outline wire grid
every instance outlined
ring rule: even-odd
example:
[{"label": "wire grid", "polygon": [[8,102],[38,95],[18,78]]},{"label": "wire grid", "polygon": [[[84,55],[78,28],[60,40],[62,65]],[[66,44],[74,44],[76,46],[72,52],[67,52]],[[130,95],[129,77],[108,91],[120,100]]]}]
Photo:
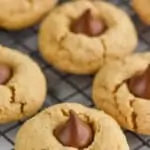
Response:
[{"label": "wire grid", "polygon": [[[46,100],[44,104],[43,108],[59,103],[64,102],[77,102],[85,105],[89,107],[94,107],[91,98],[91,90],[92,80],[93,80],[92,76],[80,76],[70,75],[60,72],[49,65],[43,60],[38,52],[37,41],[38,25],[32,28],[26,29],[22,31],[16,32],[9,32],[4,30],[0,30],[0,44],[13,48],[17,49],[31,56],[41,67],[47,78],[48,84],[48,92]],[[129,4],[129,0],[108,0],[118,5],[128,13],[132,18],[135,23],[139,33],[139,43],[136,51],[146,50],[150,49],[150,31],[148,27],[143,25],[135,14],[131,9]],[[23,122],[17,122],[13,123],[4,125],[0,125],[0,150],[13,150],[15,138],[17,132]],[[125,131],[126,136],[131,150],[150,150],[150,136],[146,136],[138,135],[129,131]]]}]

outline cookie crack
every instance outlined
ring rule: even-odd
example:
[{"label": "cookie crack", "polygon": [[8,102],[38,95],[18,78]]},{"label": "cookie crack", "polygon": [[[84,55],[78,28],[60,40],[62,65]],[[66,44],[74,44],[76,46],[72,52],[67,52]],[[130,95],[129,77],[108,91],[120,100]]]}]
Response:
[{"label": "cookie crack", "polygon": [[49,148],[43,148],[40,150],[49,150]]},{"label": "cookie crack", "polygon": [[28,2],[32,4],[33,2],[33,0],[25,0]]},{"label": "cookie crack", "polygon": [[122,81],[120,84],[116,85],[112,93],[113,93],[114,97],[114,99],[115,105],[117,109],[119,114],[123,117],[126,123],[128,122],[127,119],[127,118],[124,114],[124,112],[123,114],[120,108],[117,100],[117,97],[116,92],[117,94],[120,88],[124,83],[126,81]]},{"label": "cookie crack", "polygon": [[107,54],[107,48],[105,42],[105,40],[103,39],[101,39],[101,43],[103,47],[104,52],[103,53],[103,57],[104,65],[106,60]]},{"label": "cookie crack", "polygon": [[115,86],[112,92],[114,94],[116,94],[120,88],[125,82],[125,80],[123,80],[123,81]]},{"label": "cookie crack", "polygon": [[45,110],[45,114],[49,116],[50,118],[52,115],[50,112],[46,111]]},{"label": "cookie crack", "polygon": [[59,40],[58,39],[59,43],[59,49],[61,49],[61,52],[63,48],[63,51],[68,51],[66,47],[64,47],[62,43],[64,42],[67,36],[67,34],[63,34],[65,35],[61,36]]},{"label": "cookie crack", "polygon": [[63,46],[63,42],[64,42],[67,36],[67,34],[64,34],[59,40],[59,49],[61,49],[61,53],[63,51],[65,51],[70,54],[69,55],[68,54],[69,60],[73,65],[74,63],[74,62],[71,56],[72,56],[68,48],[67,50],[67,47]]},{"label": "cookie crack", "polygon": [[[119,113],[124,119],[127,123],[128,122],[127,119],[127,118],[122,112],[119,108],[118,101],[117,103],[117,98],[116,94],[120,88],[125,82],[127,80],[125,80],[123,81],[117,85],[115,87],[112,93],[113,93],[114,97],[114,101],[117,109]],[[137,113],[133,110],[131,115],[132,125],[134,130],[137,131],[138,127],[137,122]],[[133,105],[135,101],[136,100],[130,100],[129,104],[132,109],[133,109]]]},{"label": "cookie crack", "polygon": [[127,119],[127,118],[124,114],[123,112],[122,114],[122,110],[121,112],[119,105],[117,101],[117,97],[118,96],[114,95],[114,99],[115,105],[117,109],[119,114],[123,117],[126,123],[128,122]]},{"label": "cookie crack", "polygon": [[25,111],[25,109],[24,111],[26,104],[25,102],[20,102],[20,111],[23,115]]},{"label": "cookie crack", "polygon": [[64,34],[64,35],[60,37],[59,42],[61,46],[61,42],[62,44],[65,39],[66,39],[67,35],[68,34]]},{"label": "cookie crack", "polygon": [[133,128],[136,132],[138,128],[137,121],[137,114],[134,110],[133,108],[135,107],[133,107],[135,100],[130,100],[129,106],[130,104],[130,106],[133,110],[132,115],[131,113],[131,117],[133,126]]},{"label": "cookie crack", "polygon": [[62,109],[60,110],[63,115],[64,116],[68,117],[69,116],[69,112],[65,111],[67,110]]},{"label": "cookie crack", "polygon": [[19,104],[20,106],[20,111],[23,115],[24,111],[25,113],[24,108],[26,104],[25,102],[16,102],[16,90],[15,86],[9,86],[9,88],[11,92],[10,103],[13,104]]},{"label": "cookie crack", "polygon": [[11,95],[10,100],[11,98],[10,103],[15,103],[15,94],[16,90],[14,86],[10,86],[9,88],[11,92]]},{"label": "cookie crack", "polygon": [[34,4],[34,0],[26,0],[29,5],[32,6]]}]

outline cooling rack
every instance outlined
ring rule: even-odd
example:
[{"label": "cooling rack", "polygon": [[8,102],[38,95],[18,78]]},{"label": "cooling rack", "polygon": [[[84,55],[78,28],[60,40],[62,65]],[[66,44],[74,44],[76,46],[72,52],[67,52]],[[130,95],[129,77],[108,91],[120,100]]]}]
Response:
[{"label": "cooling rack", "polygon": [[[91,100],[91,87],[93,78],[90,76],[77,76],[73,75],[65,74],[56,70],[51,66],[44,61],[43,60],[38,52],[37,41],[37,37],[39,25],[34,26],[34,27],[26,29],[22,31],[13,32],[9,32],[4,30],[0,30],[0,44],[4,45],[8,47],[17,49],[31,56],[41,67],[46,76],[48,84],[48,91],[47,95],[46,100],[42,109],[55,104],[65,102],[77,102],[85,105],[89,107],[94,107],[94,106]],[[135,24],[138,31],[139,39],[139,43],[136,50],[139,51],[144,50],[150,50],[150,28],[142,24],[130,6],[130,0],[108,0],[117,5],[128,13],[131,17]],[[0,150],[13,150],[15,137],[18,130],[23,123],[22,121],[0,126]],[[131,150],[150,150],[150,136],[145,136],[139,135],[128,131],[124,131],[126,136]],[[65,1],[61,0],[60,3]]]}]

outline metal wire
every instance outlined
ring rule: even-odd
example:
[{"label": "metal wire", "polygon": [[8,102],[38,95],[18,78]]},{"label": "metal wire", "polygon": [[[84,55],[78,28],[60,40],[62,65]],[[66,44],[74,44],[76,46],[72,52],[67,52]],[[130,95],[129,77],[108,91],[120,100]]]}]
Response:
[{"label": "metal wire", "polygon": [[[94,106],[91,100],[91,85],[93,78],[90,76],[78,76],[65,74],[60,72],[49,65],[43,60],[38,52],[37,41],[38,26],[17,32],[9,32],[4,30],[0,30],[0,44],[13,48],[17,49],[31,56],[41,67],[47,78],[48,84],[48,93],[45,104],[44,104],[43,108],[59,103],[64,102],[77,102],[85,105],[90,107]],[[142,51],[150,49],[150,28],[142,24],[131,8],[129,4],[130,0],[108,0],[113,3],[114,3],[127,12],[131,17],[135,24],[139,34],[139,44],[136,51]],[[23,122],[16,122],[18,123],[13,123],[5,125],[0,125],[0,150],[13,150],[15,137],[18,130]],[[128,131],[125,131],[131,150],[150,150],[150,136],[143,136],[132,133]]]}]

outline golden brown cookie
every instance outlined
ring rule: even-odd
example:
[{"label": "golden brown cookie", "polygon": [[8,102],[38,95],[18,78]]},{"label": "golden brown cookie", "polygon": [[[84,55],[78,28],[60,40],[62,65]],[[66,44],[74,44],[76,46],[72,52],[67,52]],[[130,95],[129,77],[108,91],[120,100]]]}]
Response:
[{"label": "golden brown cookie", "polygon": [[40,29],[39,36],[39,43],[40,51],[44,59],[55,67],[65,72],[79,74],[91,74],[97,72],[99,68],[103,66],[105,62],[114,59],[123,57],[133,51],[137,43],[137,35],[134,27],[130,19],[127,14],[112,4],[107,2],[97,1],[92,2],[88,1],[77,1],[73,2],[69,2],[63,5],[59,6],[52,11],[43,23]]},{"label": "golden brown cookie", "polygon": [[25,28],[31,26],[35,24],[43,18],[53,7],[57,2],[59,0],[0,0],[0,27],[3,28],[10,30],[15,30]]},{"label": "golden brown cookie", "polygon": [[32,115],[37,112],[42,105],[44,101],[46,92],[46,83],[45,78],[37,64],[34,62],[27,56],[21,53],[11,49],[4,47],[0,46],[0,96],[0,123],[7,123],[12,121],[16,121],[21,119]]},{"label": "golden brown cookie", "polygon": [[148,25],[150,25],[150,1],[148,0],[132,0],[132,5],[134,9],[141,19],[142,21]]},{"label": "golden brown cookie", "polygon": [[150,108],[149,110],[150,104],[150,53],[137,53],[139,54],[134,54],[125,58],[122,60],[107,64],[97,75],[94,82],[93,89],[93,98],[95,103],[97,107],[103,110],[117,120],[121,126],[129,130],[143,134],[147,134],[150,135],[150,125],[149,127],[150,121]]},{"label": "golden brown cookie", "polygon": [[[59,104],[51,107],[45,110],[33,118],[27,121],[20,130],[17,135],[15,147],[15,150],[73,150],[79,149],[94,150],[111,150],[109,149],[118,150],[129,150],[129,148],[125,138],[120,128],[116,122],[110,117],[104,113],[95,109],[87,108],[79,104],[71,103],[62,103],[64,104]],[[89,144],[84,147],[80,147],[85,141],[87,135],[88,137],[92,135],[92,140]],[[68,145],[74,145],[72,146],[65,146]],[[115,140],[113,139],[115,134]],[[93,131],[91,135],[91,130]]]}]

